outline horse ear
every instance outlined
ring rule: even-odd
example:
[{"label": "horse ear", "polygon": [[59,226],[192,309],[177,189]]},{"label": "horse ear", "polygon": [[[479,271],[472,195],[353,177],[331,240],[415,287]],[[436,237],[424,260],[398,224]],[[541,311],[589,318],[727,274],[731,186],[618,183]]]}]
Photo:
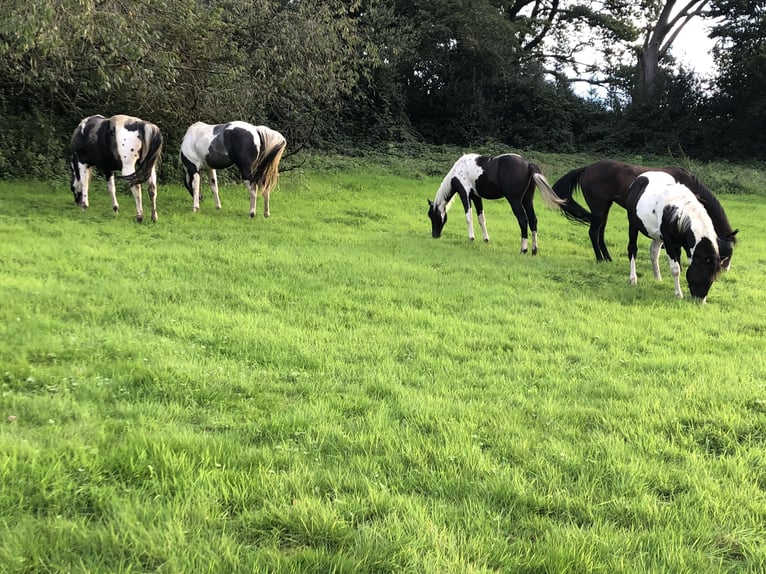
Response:
[{"label": "horse ear", "polygon": [[737,234],[739,231],[739,229],[736,229],[730,234],[730,238],[734,238]]},{"label": "horse ear", "polygon": [[427,199],[428,205],[431,206],[433,205],[431,200],[429,199]]}]

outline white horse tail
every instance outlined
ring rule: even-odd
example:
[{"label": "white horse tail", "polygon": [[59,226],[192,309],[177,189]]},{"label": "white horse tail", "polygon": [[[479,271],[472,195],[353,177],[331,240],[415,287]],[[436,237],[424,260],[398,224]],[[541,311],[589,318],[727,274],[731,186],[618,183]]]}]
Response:
[{"label": "white horse tail", "polygon": [[559,209],[562,205],[566,203],[566,200],[557,195],[537,165],[530,162],[530,168],[531,174],[537,186],[540,190],[544,201],[547,206],[552,209]]},{"label": "white horse tail", "polygon": [[278,181],[280,160],[286,147],[286,140],[279,132],[263,126],[259,126],[258,131],[261,137],[262,143],[262,149],[255,160],[252,173],[256,183],[261,186],[265,193],[268,193]]}]

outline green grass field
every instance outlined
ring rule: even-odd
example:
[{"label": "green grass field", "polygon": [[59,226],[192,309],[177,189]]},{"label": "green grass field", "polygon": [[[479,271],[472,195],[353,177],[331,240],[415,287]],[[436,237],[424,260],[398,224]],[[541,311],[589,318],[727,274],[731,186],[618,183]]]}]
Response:
[{"label": "green grass field", "polygon": [[[544,208],[538,193],[540,255],[519,256],[519,230],[507,203],[485,203],[491,243],[468,242],[462,210],[455,208],[440,240],[431,239],[426,205],[456,155],[419,162],[328,158],[285,173],[272,197],[271,219],[247,218],[248,198],[243,185],[222,188],[223,210],[216,213],[207,187],[200,214],[191,213],[191,198],[180,185],[160,185],[158,224],[136,224],[131,196],[121,195],[121,213],[114,217],[103,180],[95,180],[87,213],[75,207],[66,183],[0,182],[0,572],[335,572],[342,573],[627,572],[763,572],[766,562],[766,370],[763,273],[766,257],[764,171],[728,165],[699,165],[704,180],[720,175],[734,193],[719,196],[740,238],[730,270],[713,285],[706,305],[676,299],[664,254],[662,284],[652,279],[647,238],[639,238],[638,286],[628,285],[626,215],[615,207],[606,234],[615,262],[596,265],[585,229]],[[593,158],[527,155],[540,163],[550,181]]]}]

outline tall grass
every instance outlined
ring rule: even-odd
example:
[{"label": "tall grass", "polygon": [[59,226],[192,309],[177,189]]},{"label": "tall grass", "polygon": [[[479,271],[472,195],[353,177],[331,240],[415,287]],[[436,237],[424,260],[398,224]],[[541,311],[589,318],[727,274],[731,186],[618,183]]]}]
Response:
[{"label": "tall grass", "polygon": [[[713,285],[706,306],[676,299],[664,260],[665,283],[654,283],[648,259],[648,239],[639,239],[639,285],[628,285],[625,214],[615,207],[606,236],[616,261],[596,265],[585,229],[542,207],[539,197],[540,255],[519,256],[519,229],[506,203],[485,203],[491,243],[468,242],[463,216],[455,210],[440,240],[431,240],[425,205],[456,157],[448,151],[420,158],[329,158],[284,174],[272,199],[272,218],[249,220],[245,187],[229,185],[222,190],[223,211],[215,212],[208,190],[200,213],[191,213],[191,199],[179,184],[160,186],[158,224],[135,224],[131,197],[121,197],[122,212],[114,217],[102,182],[96,182],[88,213],[75,208],[63,183],[0,182],[0,572],[722,572],[762,572],[766,560],[766,359],[763,352],[766,199],[758,192],[761,170],[738,193],[719,196],[734,226],[741,230],[731,269]],[[588,158],[533,155],[551,181]]]}]

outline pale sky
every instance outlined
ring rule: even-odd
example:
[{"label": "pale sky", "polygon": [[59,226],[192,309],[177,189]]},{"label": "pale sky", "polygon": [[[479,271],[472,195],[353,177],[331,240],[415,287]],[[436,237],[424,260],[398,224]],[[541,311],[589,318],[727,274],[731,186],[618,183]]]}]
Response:
[{"label": "pale sky", "polygon": [[702,19],[694,18],[681,31],[671,47],[672,52],[678,60],[695,71],[700,76],[707,76],[712,74],[715,67],[711,51],[714,43],[708,36],[708,25]]}]

